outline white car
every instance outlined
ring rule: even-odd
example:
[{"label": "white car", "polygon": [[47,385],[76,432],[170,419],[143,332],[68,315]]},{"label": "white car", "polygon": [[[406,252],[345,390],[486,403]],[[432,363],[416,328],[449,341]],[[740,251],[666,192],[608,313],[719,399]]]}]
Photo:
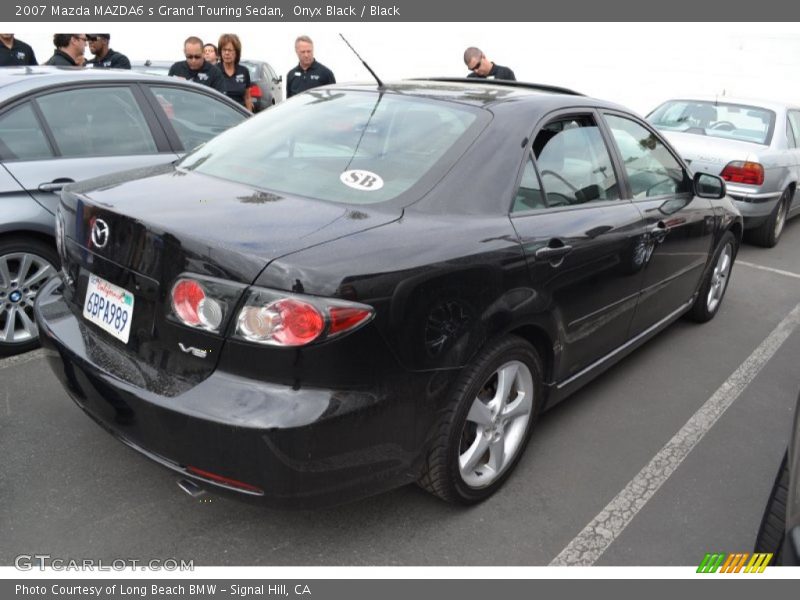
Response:
[{"label": "white car", "polygon": [[796,191],[800,180],[800,107],[765,101],[737,100],[727,97],[668,100],[649,114],[647,119],[665,135],[695,172],[705,172],[720,176],[726,181],[728,194],[742,213],[747,236],[753,243],[767,247],[776,246],[787,219],[800,214],[800,200]]}]

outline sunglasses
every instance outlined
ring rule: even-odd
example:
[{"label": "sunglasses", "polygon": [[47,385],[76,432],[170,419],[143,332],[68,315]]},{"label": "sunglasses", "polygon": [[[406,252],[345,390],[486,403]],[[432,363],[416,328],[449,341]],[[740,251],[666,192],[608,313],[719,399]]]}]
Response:
[{"label": "sunglasses", "polygon": [[478,70],[480,67],[482,63],[483,58],[480,58],[477,62],[473,67],[469,67],[469,70],[474,72]]},{"label": "sunglasses", "polygon": [[186,54],[185,57],[188,60],[198,60],[203,58],[205,57],[201,54]]}]

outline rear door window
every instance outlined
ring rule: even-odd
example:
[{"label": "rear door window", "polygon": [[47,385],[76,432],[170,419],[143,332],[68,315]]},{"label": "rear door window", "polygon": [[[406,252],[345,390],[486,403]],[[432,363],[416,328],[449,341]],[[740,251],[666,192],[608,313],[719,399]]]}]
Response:
[{"label": "rear door window", "polygon": [[534,139],[533,150],[544,190],[546,207],[570,206],[590,202],[619,200],[620,196],[618,183],[609,153],[597,124],[591,115],[561,118],[544,126]]},{"label": "rear door window", "polygon": [[153,154],[157,152],[157,147],[143,114],[130,88],[126,87],[89,87],[91,88],[64,90],[40,96],[36,100],[56,142],[60,154],[65,157],[110,156]]}]

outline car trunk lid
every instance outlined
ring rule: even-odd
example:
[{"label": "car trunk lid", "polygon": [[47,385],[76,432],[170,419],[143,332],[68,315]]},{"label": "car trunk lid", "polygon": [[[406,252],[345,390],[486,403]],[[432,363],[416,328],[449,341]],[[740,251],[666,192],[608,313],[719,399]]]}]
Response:
[{"label": "car trunk lid", "polygon": [[[102,343],[94,344],[105,352],[111,347],[140,366],[121,370],[127,373],[136,372],[136,383],[142,385],[142,371],[167,372],[192,379],[212,373],[224,341],[225,323],[229,323],[242,293],[270,261],[281,256],[400,218],[400,211],[380,212],[272,193],[202,175],[161,168],[130,174],[107,177],[72,186],[62,194],[60,220],[62,256],[69,283],[66,293],[75,314],[85,321],[83,311],[89,300],[90,283],[98,278],[132,294],[133,304],[129,339],[125,341],[93,324],[85,325]],[[187,273],[220,281],[231,290],[224,323],[219,334],[182,325],[171,314],[171,288],[179,277]],[[156,387],[160,377],[144,378]]]},{"label": "car trunk lid", "polygon": [[750,161],[757,162],[757,153],[766,147],[759,144],[737,140],[719,138],[691,133],[661,131],[695,173],[702,172],[719,175],[728,163],[735,161]]}]

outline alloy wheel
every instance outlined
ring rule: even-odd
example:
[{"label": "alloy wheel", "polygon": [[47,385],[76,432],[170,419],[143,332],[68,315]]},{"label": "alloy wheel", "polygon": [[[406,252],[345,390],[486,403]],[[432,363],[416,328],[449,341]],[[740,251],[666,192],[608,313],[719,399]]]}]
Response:
[{"label": "alloy wheel", "polygon": [[492,484],[514,460],[525,440],[525,434],[532,412],[534,387],[531,371],[523,362],[514,360],[502,365],[487,379],[470,407],[461,436],[458,459],[460,475],[465,484],[473,488],[482,488]]},{"label": "alloy wheel", "polygon": [[774,238],[777,240],[780,236],[785,225],[789,204],[789,191],[783,193],[783,195],[778,205],[774,228]]},{"label": "alloy wheel", "polygon": [[713,313],[717,308],[723,297],[728,281],[733,261],[733,249],[730,243],[725,245],[717,259],[711,277],[711,283],[707,297],[707,309],[709,313]]},{"label": "alloy wheel", "polygon": [[33,317],[33,303],[38,290],[51,278],[56,275],[56,270],[50,262],[35,254],[23,252],[16,252],[0,256],[0,344],[21,344],[35,339],[38,335],[38,330]]}]

